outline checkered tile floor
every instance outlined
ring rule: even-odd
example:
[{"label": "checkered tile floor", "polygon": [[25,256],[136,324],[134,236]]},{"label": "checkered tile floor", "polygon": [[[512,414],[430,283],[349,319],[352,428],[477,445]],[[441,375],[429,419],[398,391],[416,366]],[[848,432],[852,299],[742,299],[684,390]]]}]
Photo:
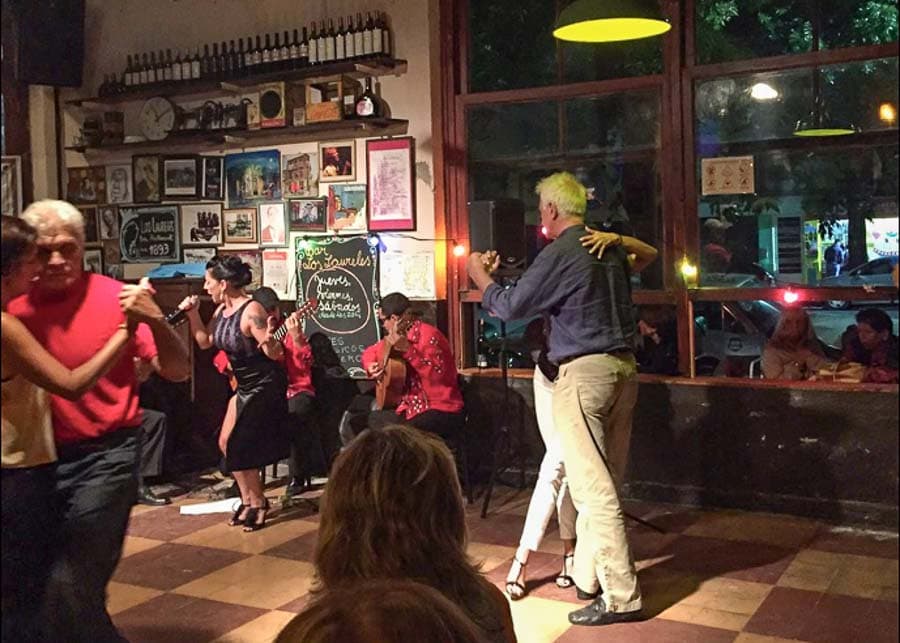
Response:
[{"label": "checkered tile floor", "polygon": [[[726,511],[709,512],[669,505],[629,503],[626,510],[668,530],[664,535],[634,524],[629,529],[649,620],[600,628],[581,628],[568,625],[567,614],[579,605],[573,590],[561,590],[553,583],[561,562],[561,546],[554,531],[528,564],[527,598],[511,604],[518,638],[522,643],[592,641],[737,641],[741,643],[791,641],[898,641],[898,542],[896,536],[839,530],[811,521],[777,515]],[[317,516],[301,506],[276,512],[265,530],[248,534],[226,525],[227,515],[181,516],[176,505],[196,501],[186,499],[162,508],[135,507],[123,558],[109,588],[109,609],[117,626],[132,643],[181,642],[268,642],[306,604],[313,571],[311,560],[317,533]],[[503,487],[495,496],[488,519],[479,518],[480,503],[470,508],[470,554],[483,564],[483,572],[501,588],[514,553],[530,493]],[[267,496],[280,497],[280,489],[269,489]]]}]

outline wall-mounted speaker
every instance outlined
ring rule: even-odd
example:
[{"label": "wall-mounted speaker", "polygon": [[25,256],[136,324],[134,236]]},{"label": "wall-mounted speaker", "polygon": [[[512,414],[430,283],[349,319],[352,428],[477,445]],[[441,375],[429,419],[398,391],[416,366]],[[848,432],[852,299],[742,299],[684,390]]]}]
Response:
[{"label": "wall-mounted speaker", "polygon": [[497,250],[504,267],[523,267],[526,259],[526,234],[523,202],[517,199],[495,199],[482,201],[473,201],[469,203],[469,234],[471,250],[481,252],[488,250]]},{"label": "wall-mounted speaker", "polygon": [[260,126],[263,128],[270,128],[285,127],[287,124],[285,98],[285,84],[281,82],[259,85],[259,102]]},{"label": "wall-mounted speaker", "polygon": [[83,81],[85,0],[13,0],[10,4],[15,25],[16,43],[16,79],[30,84],[71,87],[80,87]]}]

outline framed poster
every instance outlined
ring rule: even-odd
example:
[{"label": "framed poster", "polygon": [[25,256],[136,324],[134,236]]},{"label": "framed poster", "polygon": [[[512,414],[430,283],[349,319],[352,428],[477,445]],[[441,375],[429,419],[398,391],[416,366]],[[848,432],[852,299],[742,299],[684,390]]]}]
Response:
[{"label": "framed poster", "polygon": [[282,173],[282,198],[297,197],[314,197],[318,195],[318,170],[316,153],[302,153],[293,155],[286,155],[282,157],[283,162]]},{"label": "framed poster", "polygon": [[123,263],[174,263],[180,261],[180,229],[178,219],[179,209],[178,205],[157,205],[153,206],[119,206],[120,228],[120,249]]},{"label": "framed poster", "polygon": [[216,255],[217,247],[213,246],[209,246],[207,247],[185,247],[183,250],[183,263],[199,263],[204,265]]},{"label": "framed poster", "polygon": [[157,202],[161,201],[160,182],[160,157],[156,155],[137,155],[132,157],[132,169],[133,195],[135,203]]},{"label": "framed poster", "polygon": [[106,165],[106,195],[105,202],[111,204],[128,203],[133,202],[132,195],[133,184],[132,177],[132,164]]},{"label": "framed poster", "polygon": [[281,199],[280,154],[278,150],[263,150],[252,152],[226,155],[224,159],[227,200],[228,208],[254,206],[262,202]]},{"label": "framed poster", "polygon": [[366,186],[362,184],[336,184],[328,186],[328,228],[339,233],[357,233],[366,231]]},{"label": "framed poster", "polygon": [[266,249],[262,251],[262,285],[272,288],[278,295],[280,299],[290,299],[289,290],[290,283],[288,265],[289,249],[284,249]]},{"label": "framed poster", "polygon": [[162,197],[168,199],[176,199],[195,198],[199,196],[200,176],[200,157],[191,155],[185,156],[174,156],[164,157],[162,163]]},{"label": "framed poster", "polygon": [[411,136],[399,138],[366,141],[368,201],[367,213],[369,231],[411,231],[416,229],[415,204],[414,140]]},{"label": "framed poster", "polygon": [[351,181],[355,180],[356,172],[355,140],[332,143],[319,143],[319,152],[320,163],[319,172],[319,182],[332,182]]},{"label": "framed poster", "polygon": [[98,214],[100,230],[100,240],[119,239],[119,233],[118,210],[116,205],[102,205],[98,207]]},{"label": "framed poster", "polygon": [[20,156],[2,156],[2,189],[0,189],[0,193],[2,193],[2,206],[0,206],[0,213],[5,215],[16,216],[21,214],[23,207],[22,184],[22,165]]},{"label": "framed poster", "polygon": [[84,238],[86,246],[100,243],[100,238],[97,217],[97,207],[82,207],[77,209],[79,209],[82,214],[84,225]]},{"label": "framed poster", "polygon": [[287,221],[284,202],[273,202],[259,204],[259,211],[260,231],[259,242],[260,246],[277,247],[282,247],[286,246],[287,240]]},{"label": "framed poster", "polygon": [[701,159],[701,195],[717,195],[750,194],[755,193],[754,156],[706,158]]},{"label": "framed poster", "polygon": [[103,267],[103,250],[98,248],[90,248],[84,250],[83,259],[83,268],[85,272],[89,272],[101,275],[104,274]]},{"label": "framed poster", "polygon": [[220,156],[204,156],[202,160],[202,198],[213,200],[225,200],[223,180],[224,174],[224,158]]},{"label": "framed poster", "polygon": [[79,167],[75,168],[67,168],[67,180],[66,199],[71,203],[76,205],[85,204],[95,204],[101,202],[106,196],[106,173],[104,167]]},{"label": "framed poster", "polygon": [[252,277],[251,283],[245,288],[249,291],[254,291],[262,285],[262,275],[263,271],[261,250],[257,248],[247,249],[218,249],[216,253],[220,256],[234,255],[240,257],[242,261],[246,263],[250,266]]},{"label": "framed poster", "polygon": [[217,245],[222,242],[221,229],[222,203],[198,203],[196,204],[184,204],[180,206],[182,243],[184,247],[195,245]]},{"label": "framed poster", "polygon": [[258,220],[256,208],[241,208],[237,209],[226,209],[223,213],[224,243],[251,243],[256,244],[258,241],[257,233],[258,229],[257,219]]},{"label": "framed poster", "polygon": [[118,238],[116,239],[103,240],[102,245],[104,266],[112,265],[121,263],[121,251]]},{"label": "framed poster", "polygon": [[289,230],[294,231],[327,232],[327,200],[320,198],[311,198],[309,199],[292,199],[288,200]]}]

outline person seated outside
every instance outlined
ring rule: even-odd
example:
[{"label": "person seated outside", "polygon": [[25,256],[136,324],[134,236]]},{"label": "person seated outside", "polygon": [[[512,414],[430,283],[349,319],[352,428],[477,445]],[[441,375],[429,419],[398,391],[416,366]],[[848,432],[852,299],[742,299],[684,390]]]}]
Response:
[{"label": "person seated outside", "polygon": [[321,593],[302,613],[292,619],[276,638],[275,643],[406,643],[410,641],[427,641],[431,643],[483,643],[488,640],[460,608],[432,587],[406,579],[376,579]]},{"label": "person seated outside", "polygon": [[785,308],[782,313],[771,338],[767,342],[763,352],[761,365],[764,378],[776,380],[806,380],[816,375],[820,368],[827,366],[831,363],[825,356],[818,341],[810,319],[805,309],[797,307]]},{"label": "person seated outside", "polygon": [[639,372],[670,375],[678,375],[678,359],[677,326],[674,315],[668,312],[666,307],[645,306],[641,308],[639,315],[638,328],[640,335],[635,356]]},{"label": "person seated outside", "polygon": [[879,308],[866,308],[858,312],[856,316],[857,324],[848,328],[842,336],[843,355],[842,360],[860,363],[866,367],[862,382],[887,383],[898,383],[898,338],[893,333],[893,322],[889,315]]},{"label": "person seated outside", "polygon": [[475,624],[488,642],[516,642],[509,605],[500,590],[490,583],[470,561],[466,552],[467,530],[463,500],[453,458],[444,443],[434,435],[408,426],[394,425],[378,430],[365,430],[336,458],[321,503],[318,539],[313,561],[317,580],[312,593],[332,592],[339,593],[363,581],[375,579],[412,579],[430,586],[459,607]]}]

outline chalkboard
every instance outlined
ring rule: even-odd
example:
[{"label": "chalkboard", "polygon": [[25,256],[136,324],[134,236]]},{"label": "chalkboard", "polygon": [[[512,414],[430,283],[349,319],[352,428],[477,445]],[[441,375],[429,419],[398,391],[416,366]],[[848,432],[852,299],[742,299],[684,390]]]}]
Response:
[{"label": "chalkboard", "polygon": [[308,336],[320,331],[329,337],[342,366],[351,377],[363,379],[366,375],[360,364],[362,351],[379,340],[380,326],[375,308],[378,298],[378,249],[370,246],[366,237],[346,236],[334,237],[295,238],[295,251],[297,262],[297,298],[300,302],[315,298],[319,303],[315,313],[304,321],[304,333]]},{"label": "chalkboard", "polygon": [[171,263],[180,261],[180,239],[178,215],[178,206],[159,206],[119,207],[120,225],[120,245],[122,261],[126,263]]}]

